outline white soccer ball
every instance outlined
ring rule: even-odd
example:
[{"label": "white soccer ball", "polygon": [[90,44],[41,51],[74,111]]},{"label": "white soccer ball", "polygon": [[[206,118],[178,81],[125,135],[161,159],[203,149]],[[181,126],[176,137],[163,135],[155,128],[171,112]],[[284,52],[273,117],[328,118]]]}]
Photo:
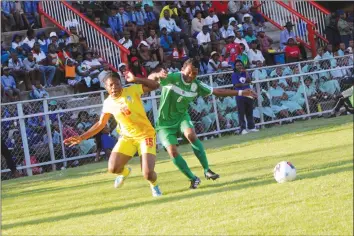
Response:
[{"label": "white soccer ball", "polygon": [[282,183],[291,181],[295,180],[296,176],[296,169],[292,163],[291,162],[283,161],[282,161],[275,166],[274,171],[273,170],[275,180],[279,183]]}]

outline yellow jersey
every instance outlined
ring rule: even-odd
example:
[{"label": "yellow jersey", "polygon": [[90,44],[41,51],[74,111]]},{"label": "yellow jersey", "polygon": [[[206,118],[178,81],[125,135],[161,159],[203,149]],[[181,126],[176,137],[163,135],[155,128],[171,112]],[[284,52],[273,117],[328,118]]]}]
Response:
[{"label": "yellow jersey", "polygon": [[141,84],[135,84],[124,88],[120,97],[114,99],[110,96],[104,101],[103,106],[102,113],[108,113],[113,115],[117,123],[117,128],[119,134],[126,138],[140,139],[143,138],[150,138],[155,136],[155,131],[149,120],[146,115],[141,96],[144,92]]},{"label": "yellow jersey", "polygon": [[168,4],[167,6],[163,7],[160,13],[160,19],[163,18],[164,18],[164,12],[165,10],[169,10],[171,18],[173,13],[178,16],[178,12],[177,7],[172,10]]}]

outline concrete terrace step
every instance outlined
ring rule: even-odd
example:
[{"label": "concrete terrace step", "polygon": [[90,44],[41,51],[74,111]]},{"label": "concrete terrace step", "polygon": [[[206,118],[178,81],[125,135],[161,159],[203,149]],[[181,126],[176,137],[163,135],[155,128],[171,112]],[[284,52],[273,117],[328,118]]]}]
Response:
[{"label": "concrete terrace step", "polygon": [[[14,34],[17,34],[21,35],[24,39],[26,36],[27,30],[20,30],[22,31],[6,32],[1,33],[1,41],[2,41],[6,44],[4,45],[10,46],[12,41],[12,38]],[[56,27],[45,27],[47,28],[34,29],[35,33],[36,36],[38,32],[43,32],[43,31],[48,35],[53,31],[57,32],[60,30]]]}]

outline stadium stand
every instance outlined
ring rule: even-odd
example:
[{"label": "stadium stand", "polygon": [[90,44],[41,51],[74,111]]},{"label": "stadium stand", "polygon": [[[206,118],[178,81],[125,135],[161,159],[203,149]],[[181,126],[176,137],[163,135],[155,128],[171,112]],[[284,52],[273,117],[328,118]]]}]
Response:
[{"label": "stadium stand", "polygon": [[[305,13],[299,12],[305,3],[294,3],[293,8],[269,1],[259,5],[247,1],[211,2],[155,2],[142,0],[123,2],[118,1],[96,2],[73,1],[62,3],[43,3],[36,1],[18,2],[2,1],[2,20],[7,22],[2,29],[1,61],[2,65],[1,88],[2,102],[23,102],[2,104],[2,119],[11,119],[2,122],[2,134],[6,138],[6,144],[12,152],[17,165],[25,165],[25,159],[32,164],[55,162],[65,156],[70,161],[58,161],[58,166],[75,166],[80,163],[74,157],[93,154],[98,161],[101,152],[112,148],[101,143],[110,143],[117,139],[108,134],[114,129],[114,123],[94,139],[88,140],[78,147],[70,148],[61,146],[62,140],[71,135],[85,131],[94,123],[104,96],[103,87],[101,81],[105,74],[113,70],[121,75],[124,70],[130,70],[136,77],[146,77],[157,68],[164,67],[171,73],[180,71],[183,61],[192,57],[198,61],[200,80],[216,87],[232,87],[231,79],[236,59],[242,61],[260,98],[255,102],[253,114],[257,123],[267,124],[293,122],[293,117],[306,118],[306,114],[315,114],[333,107],[338,95],[346,88],[341,82],[342,77],[352,75],[353,70],[348,67],[353,65],[353,32],[352,13],[340,11],[331,14],[321,11],[321,24],[316,28]],[[214,137],[214,131],[230,129],[234,132],[239,124],[236,101],[230,97],[214,101],[210,98],[197,98],[190,111],[198,134],[205,134],[205,139]],[[55,9],[49,10],[45,4],[54,4],[79,14],[67,21],[56,20]],[[82,26],[85,22],[114,43],[103,51],[98,38],[87,34]],[[156,114],[157,101],[147,95],[145,101],[145,108],[152,123]],[[295,17],[277,20],[271,10],[294,12]],[[31,172],[36,173],[52,170],[51,164],[44,164]],[[45,99],[31,102],[26,99]],[[22,141],[24,132],[28,141]],[[120,53],[111,47],[119,47]],[[51,120],[51,125],[47,127],[46,122]],[[123,54],[127,54],[127,59],[122,58]],[[44,112],[50,115],[37,115]],[[81,107],[89,108],[86,112]]]}]

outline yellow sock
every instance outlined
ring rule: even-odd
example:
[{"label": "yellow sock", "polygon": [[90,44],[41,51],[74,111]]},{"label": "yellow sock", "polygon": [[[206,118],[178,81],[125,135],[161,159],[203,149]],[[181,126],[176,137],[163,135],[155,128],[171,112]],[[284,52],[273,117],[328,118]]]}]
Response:
[{"label": "yellow sock", "polygon": [[149,181],[149,182],[152,188],[153,187],[157,186],[157,179],[155,182]]},{"label": "yellow sock", "polygon": [[123,175],[124,177],[128,176],[130,172],[128,168],[126,167],[125,166],[123,170],[120,174],[119,172],[118,175]]}]

